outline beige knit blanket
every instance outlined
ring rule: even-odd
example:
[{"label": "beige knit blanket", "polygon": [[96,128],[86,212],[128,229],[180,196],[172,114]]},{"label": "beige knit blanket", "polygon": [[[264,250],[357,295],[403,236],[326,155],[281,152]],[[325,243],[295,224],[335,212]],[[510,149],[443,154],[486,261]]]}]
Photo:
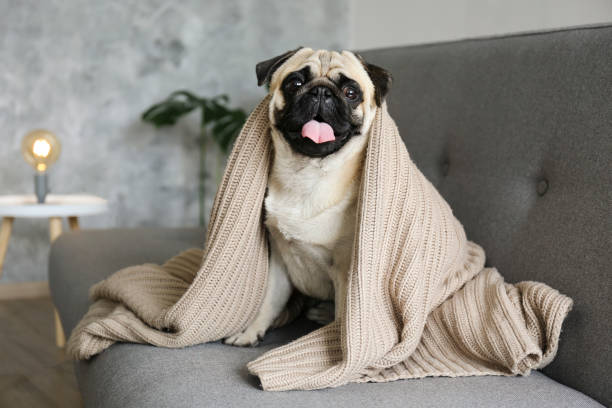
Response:
[{"label": "beige knit blanket", "polygon": [[[315,389],[338,386],[349,382],[382,381],[430,376],[507,375],[526,374],[549,363],[556,354],[562,323],[573,301],[545,284],[533,282],[507,284],[495,269],[484,268],[485,252],[477,245],[466,240],[464,230],[442,197],[412,162],[385,105],[376,114],[366,154],[357,206],[357,223],[347,293],[335,321],[292,342],[272,350],[248,364],[249,371],[260,378],[264,390]],[[271,155],[267,96],[252,113],[235,144],[213,206],[204,250],[191,250],[174,257],[162,266],[149,264],[125,268],[90,289],[94,302],[68,341],[68,352],[77,359],[87,359],[119,341],[177,348],[218,340],[244,329],[255,316],[263,297],[267,277],[268,253],[263,206]]]}]

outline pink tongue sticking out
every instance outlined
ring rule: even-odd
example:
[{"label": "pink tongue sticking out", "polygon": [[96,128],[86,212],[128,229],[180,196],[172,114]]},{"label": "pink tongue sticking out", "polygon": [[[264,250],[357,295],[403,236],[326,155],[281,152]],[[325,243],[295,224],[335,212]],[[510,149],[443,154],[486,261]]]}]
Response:
[{"label": "pink tongue sticking out", "polygon": [[328,124],[324,122],[319,122],[313,119],[303,125],[302,132],[301,131],[302,136],[310,139],[318,144],[335,140],[334,133],[332,127]]}]

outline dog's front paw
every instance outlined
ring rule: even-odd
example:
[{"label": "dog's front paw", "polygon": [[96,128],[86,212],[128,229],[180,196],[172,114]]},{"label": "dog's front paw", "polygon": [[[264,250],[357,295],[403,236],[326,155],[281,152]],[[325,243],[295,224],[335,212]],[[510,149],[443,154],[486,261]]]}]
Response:
[{"label": "dog's front paw", "polygon": [[334,321],[335,315],[335,311],[334,302],[328,301],[321,301],[316,304],[308,309],[306,313],[306,318],[319,324],[325,325]]},{"label": "dog's front paw", "polygon": [[238,333],[227,338],[224,341],[225,344],[243,347],[253,347],[257,345],[263,338],[266,330],[259,330],[251,328],[247,328],[244,332]]}]

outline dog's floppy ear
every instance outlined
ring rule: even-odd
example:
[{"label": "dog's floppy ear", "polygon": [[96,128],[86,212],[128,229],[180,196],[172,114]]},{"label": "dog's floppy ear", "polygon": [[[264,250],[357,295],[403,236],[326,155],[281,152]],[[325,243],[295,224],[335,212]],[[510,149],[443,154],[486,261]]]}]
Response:
[{"label": "dog's floppy ear", "polygon": [[262,85],[269,82],[273,74],[279,67],[299,50],[304,47],[301,46],[293,50],[288,51],[280,55],[267,60],[261,62],[256,65],[256,72],[258,83],[258,87]]},{"label": "dog's floppy ear", "polygon": [[376,65],[369,63],[364,60],[362,56],[355,54],[363,65],[370,78],[374,85],[375,89],[375,95],[374,95],[377,106],[381,106],[383,101],[389,90],[392,82],[392,77],[390,73],[386,70]]}]

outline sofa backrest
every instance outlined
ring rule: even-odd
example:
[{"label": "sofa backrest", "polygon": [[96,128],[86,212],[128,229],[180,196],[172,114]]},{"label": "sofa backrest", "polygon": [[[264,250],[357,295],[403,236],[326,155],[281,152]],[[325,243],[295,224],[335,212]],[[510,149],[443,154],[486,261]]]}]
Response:
[{"label": "sofa backrest", "polygon": [[535,280],[544,282],[573,298],[575,305],[564,326],[557,358],[543,371],[553,379],[579,390],[609,406],[612,402],[610,382],[612,319],[612,78],[612,25],[454,42],[375,50],[360,53],[368,61],[387,68],[395,78],[388,99],[388,106],[414,161],[448,201],[457,217],[464,225],[469,238],[483,246],[488,256],[487,264],[496,267],[507,281]]}]

